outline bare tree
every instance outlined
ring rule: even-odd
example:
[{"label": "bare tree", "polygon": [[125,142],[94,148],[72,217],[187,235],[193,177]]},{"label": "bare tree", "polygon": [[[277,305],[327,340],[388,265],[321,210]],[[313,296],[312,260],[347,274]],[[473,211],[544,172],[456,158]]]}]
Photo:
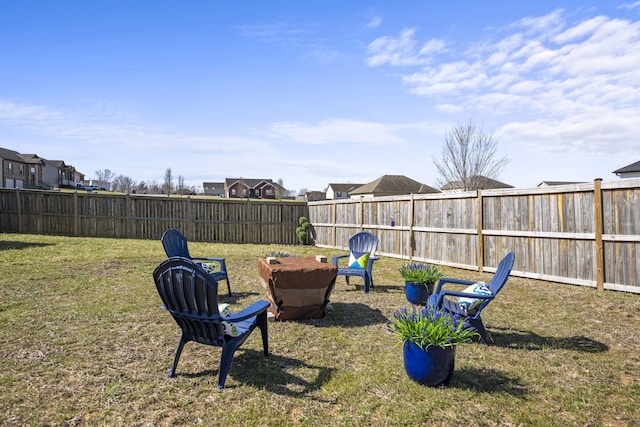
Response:
[{"label": "bare tree", "polygon": [[173,187],[173,177],[171,168],[167,168],[165,174],[164,179],[164,183],[162,187],[162,191],[163,193],[168,195],[172,193]]},{"label": "bare tree", "polygon": [[149,194],[162,194],[163,190],[163,189],[157,181],[153,180],[147,183],[148,191]]},{"label": "bare tree", "polygon": [[455,185],[455,188],[464,191],[476,190],[481,187],[482,181],[487,178],[496,179],[504,167],[508,164],[509,160],[506,156],[498,157],[497,152],[498,141],[494,139],[492,133],[487,133],[477,126],[470,118],[466,123],[456,125],[452,127],[451,131],[446,133],[441,159],[433,159],[434,164],[440,175],[436,180],[437,185],[441,188],[449,183]]},{"label": "bare tree", "polygon": [[135,189],[134,188],[135,193],[142,194],[146,194],[150,193],[149,187],[147,183],[143,181],[140,181],[137,185]]},{"label": "bare tree", "polygon": [[95,172],[96,178],[98,181],[105,182],[110,182],[114,179],[115,175],[116,174],[108,169],[103,169],[101,170],[96,170]]},{"label": "bare tree", "polygon": [[112,191],[116,191],[124,193],[131,193],[136,187],[136,182],[132,178],[122,175],[118,175],[114,180],[112,184]]}]

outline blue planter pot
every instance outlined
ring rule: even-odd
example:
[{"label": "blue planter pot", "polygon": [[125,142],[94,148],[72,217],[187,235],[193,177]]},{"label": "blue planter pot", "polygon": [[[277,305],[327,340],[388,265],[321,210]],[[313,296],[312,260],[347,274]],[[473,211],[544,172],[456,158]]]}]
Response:
[{"label": "blue planter pot", "polygon": [[411,282],[405,282],[405,296],[409,302],[415,305],[426,305],[429,296],[432,294],[433,290],[434,284],[430,284],[426,285],[422,284],[418,284]]},{"label": "blue planter pot", "polygon": [[447,384],[453,375],[455,354],[455,346],[443,348],[435,346],[429,346],[426,351],[412,342],[405,342],[403,346],[404,358],[404,364],[407,375],[414,381],[420,384],[434,387]]}]

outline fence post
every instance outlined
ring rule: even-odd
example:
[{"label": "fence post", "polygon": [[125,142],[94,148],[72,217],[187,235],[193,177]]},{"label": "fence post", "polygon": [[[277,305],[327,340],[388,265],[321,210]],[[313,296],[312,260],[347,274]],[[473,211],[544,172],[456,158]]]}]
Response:
[{"label": "fence post", "polygon": [[195,227],[192,220],[192,213],[191,196],[189,195],[187,196],[186,207],[186,216],[188,235],[192,236],[192,238],[199,241],[201,240],[198,235],[198,239],[196,239],[195,234]]},{"label": "fence post", "polygon": [[19,188],[16,188],[16,203],[18,219],[18,229],[19,233],[23,234],[23,225],[22,212],[22,208]]},{"label": "fence post", "polygon": [[359,204],[360,208],[359,223],[360,223],[359,226],[360,231],[363,231],[364,216],[363,199],[365,197],[361,196],[360,198],[360,202]]},{"label": "fence post", "polygon": [[337,246],[337,200],[334,199],[332,203],[332,213],[333,233],[333,239],[332,246],[335,247]]},{"label": "fence post", "polygon": [[595,253],[596,279],[597,289],[602,292],[603,289],[605,272],[604,259],[604,251],[602,235],[603,233],[603,222],[602,201],[601,178],[594,179],[594,205],[595,213],[594,217],[595,223]]},{"label": "fence post", "polygon": [[409,262],[413,261],[414,248],[415,244],[414,239],[414,233],[413,229],[414,221],[414,210],[415,202],[413,192],[410,196],[409,217],[409,240],[408,238],[409,250],[408,252],[409,256]]},{"label": "fence post", "polygon": [[478,247],[477,258],[478,270],[481,274],[483,272],[484,260],[484,252],[483,229],[483,201],[482,190],[478,188],[477,193],[477,237],[478,241],[477,242]]},{"label": "fence post", "polygon": [[132,208],[132,204],[131,197],[129,193],[126,194],[125,205],[126,213],[125,228],[125,232],[126,238],[132,238],[131,214]]},{"label": "fence post", "polygon": [[74,191],[73,196],[73,217],[74,237],[78,237],[80,233],[79,230],[78,206],[78,195],[77,191]]}]

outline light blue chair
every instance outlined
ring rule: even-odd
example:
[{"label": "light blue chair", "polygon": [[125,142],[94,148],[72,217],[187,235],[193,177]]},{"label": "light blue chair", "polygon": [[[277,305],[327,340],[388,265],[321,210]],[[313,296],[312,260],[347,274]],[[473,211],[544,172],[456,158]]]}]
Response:
[{"label": "light blue chair", "polygon": [[[508,279],[513,266],[515,257],[514,252],[509,252],[500,262],[493,277],[486,286],[491,293],[486,295],[481,294],[458,291],[450,289],[444,289],[445,284],[462,285],[468,287],[474,285],[475,282],[464,280],[448,278],[441,278],[434,292],[428,299],[427,306],[442,309],[454,314],[465,316],[469,323],[478,331],[482,343],[487,344],[488,335],[481,317],[481,313],[491,301],[493,301]],[[459,298],[467,298],[471,300],[480,300],[478,305],[471,310],[467,310],[465,306],[460,304]]]},{"label": "light blue chair", "polygon": [[[349,242],[349,255],[338,255],[332,257],[332,262],[338,269],[337,276],[345,276],[346,283],[349,284],[349,277],[354,276],[363,278],[364,284],[364,293],[368,293],[374,283],[372,273],[373,263],[380,258],[375,256],[375,252],[377,248],[378,240],[376,236],[369,232],[363,231],[350,237]],[[339,264],[342,258],[349,258],[349,263],[341,268]]]}]

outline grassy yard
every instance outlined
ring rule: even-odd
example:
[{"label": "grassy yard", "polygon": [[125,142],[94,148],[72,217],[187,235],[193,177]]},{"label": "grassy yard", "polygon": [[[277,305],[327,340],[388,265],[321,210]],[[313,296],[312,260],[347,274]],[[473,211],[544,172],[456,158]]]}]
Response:
[{"label": "grassy yard", "polygon": [[[325,319],[269,323],[271,358],[262,357],[259,332],[255,332],[236,354],[223,392],[216,389],[220,349],[187,343],[175,379],[166,378],[180,332],[167,312],[163,311],[150,273],[165,258],[160,241],[97,239],[5,234],[0,236],[0,425],[130,425],[321,426],[328,425],[369,426],[416,425],[631,426],[640,424],[640,295],[543,282],[512,277],[496,300],[484,312],[485,323],[496,342],[491,347],[477,343],[457,349],[455,374],[448,387],[428,388],[411,382],[403,371],[401,346],[386,330],[386,322],[395,310],[406,305],[397,259],[384,258],[373,267],[377,286],[365,296],[357,279],[349,286],[339,277],[332,299],[334,309]],[[257,259],[275,250],[297,255],[330,255],[345,252],[309,247],[190,243],[192,255],[226,256],[234,297],[230,300],[222,290],[221,301],[240,309],[263,297],[257,273]],[[491,275],[442,267],[445,276],[487,281]]]}]

